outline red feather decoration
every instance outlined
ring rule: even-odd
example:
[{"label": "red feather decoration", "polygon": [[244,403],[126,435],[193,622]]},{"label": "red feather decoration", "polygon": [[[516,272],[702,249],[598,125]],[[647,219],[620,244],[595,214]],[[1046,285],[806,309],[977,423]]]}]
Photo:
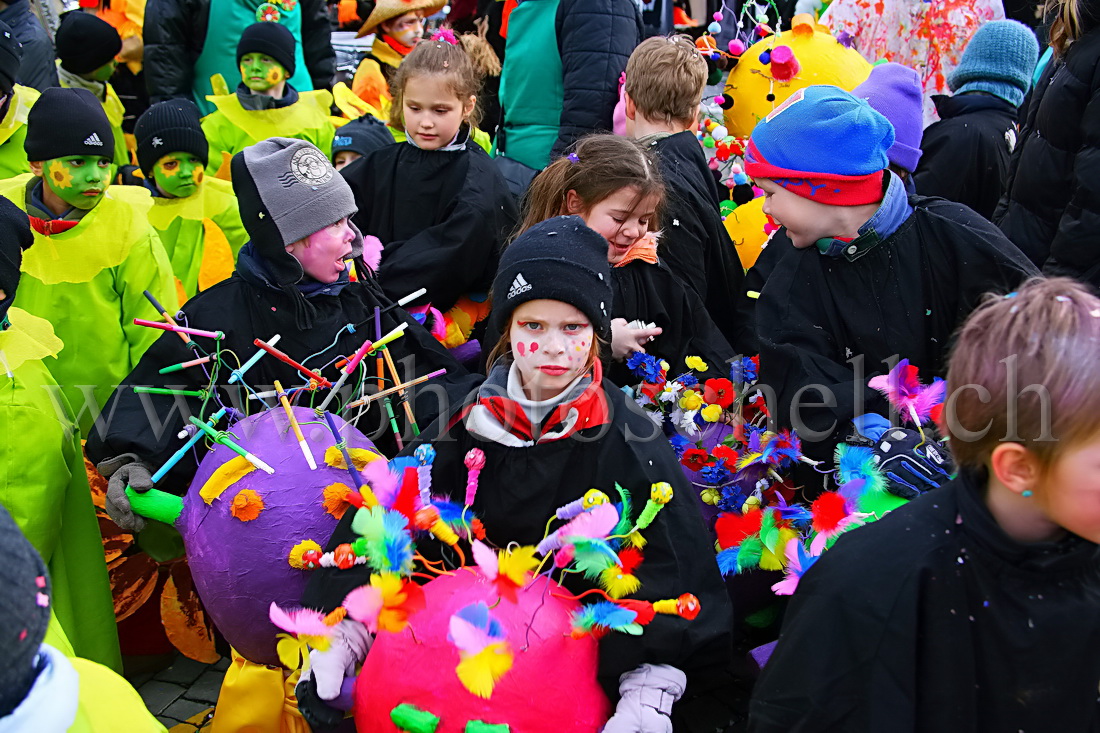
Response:
[{"label": "red feather decoration", "polygon": [[742,515],[731,513],[721,514],[717,519],[715,527],[719,546],[723,549],[739,545],[746,537],[759,533],[763,516],[761,509],[754,508]]},{"label": "red feather decoration", "polygon": [[836,529],[843,520],[848,517],[845,498],[836,492],[827,492],[820,495],[811,505],[811,512],[813,517],[812,524],[814,530],[818,532],[830,532]]}]

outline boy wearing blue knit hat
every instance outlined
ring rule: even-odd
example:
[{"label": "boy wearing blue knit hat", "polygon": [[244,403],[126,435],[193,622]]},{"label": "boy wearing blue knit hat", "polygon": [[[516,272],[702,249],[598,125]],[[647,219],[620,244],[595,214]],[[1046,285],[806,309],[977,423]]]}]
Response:
[{"label": "boy wearing blue knit hat", "polygon": [[966,205],[990,220],[1007,184],[1010,160],[1017,138],[1016,114],[1030,86],[1039,51],[1038,43],[1032,30],[1017,21],[1003,20],[986,23],[974,33],[967,45],[959,64],[948,77],[948,85],[954,94],[933,96],[940,119],[925,130],[921,145],[924,155],[914,177],[920,194],[946,198]]},{"label": "boy wearing blue knit hat", "polygon": [[987,291],[1006,292],[1037,271],[1000,231],[965,207],[947,201],[907,195],[899,178],[888,170],[888,151],[894,143],[894,131],[887,119],[852,94],[832,86],[812,86],[798,92],[761,121],[753,131],[746,153],[746,171],[767,196],[762,209],[781,225],[746,282],[762,283],[755,312],[755,328],[760,350],[760,379],[775,391],[778,402],[773,414],[782,427],[796,427],[811,458],[828,458],[839,439],[848,433],[852,418],[864,412],[889,413],[881,394],[867,388],[867,378],[889,370],[888,359],[908,358],[926,380],[941,374],[952,333]]}]

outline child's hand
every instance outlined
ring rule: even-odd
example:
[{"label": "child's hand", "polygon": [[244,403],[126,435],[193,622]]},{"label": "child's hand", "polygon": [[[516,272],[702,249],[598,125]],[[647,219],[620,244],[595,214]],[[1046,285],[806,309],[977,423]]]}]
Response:
[{"label": "child's hand", "polygon": [[357,666],[363,662],[374,639],[365,625],[356,621],[345,619],[336,626],[328,649],[324,651],[314,650],[310,652],[310,669],[313,677],[316,681],[317,695],[321,700],[328,701],[336,699],[340,694],[344,678],[354,675]]},{"label": "child's hand", "polygon": [[611,320],[612,334],[612,356],[615,361],[624,361],[632,352],[637,351],[645,352],[644,345],[663,332],[660,327],[644,328],[632,328],[623,317]]}]

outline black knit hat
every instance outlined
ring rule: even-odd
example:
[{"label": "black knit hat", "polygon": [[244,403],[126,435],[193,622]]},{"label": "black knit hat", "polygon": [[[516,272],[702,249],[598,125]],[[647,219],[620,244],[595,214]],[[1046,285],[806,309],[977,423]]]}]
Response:
[{"label": "black knit hat", "polygon": [[393,135],[385,124],[373,116],[367,115],[346,123],[337,129],[333,140],[332,157],[335,158],[336,154],[343,151],[351,151],[364,156],[376,149],[394,143]]},{"label": "black knit hat", "polygon": [[22,46],[16,37],[11,27],[0,20],[0,94],[10,94],[16,82],[22,57]]},{"label": "black knit hat", "polygon": [[45,161],[63,157],[83,155],[114,158],[114,135],[102,106],[93,94],[86,89],[51,87],[44,91],[28,113],[27,130],[24,146],[28,161]]},{"label": "black knit hat", "polygon": [[4,317],[15,298],[19,281],[22,258],[22,252],[33,244],[33,236],[30,229],[27,215],[14,204],[5,198],[0,197],[0,286],[6,297],[0,301],[0,321]]},{"label": "black knit hat", "polygon": [[208,163],[209,144],[201,127],[199,109],[188,99],[170,99],[151,105],[139,118],[134,129],[137,146],[137,156],[140,167],[147,179],[151,177],[154,165],[163,156],[171,153],[184,152],[199,158],[205,167]]},{"label": "black knit hat", "polygon": [[35,681],[34,664],[49,624],[51,591],[48,574],[42,558],[27,539],[6,509],[0,506],[0,552],[5,560],[0,565],[0,718],[5,717],[21,703]]},{"label": "black knit hat", "polygon": [[294,75],[296,66],[295,61],[296,40],[291,32],[284,26],[277,22],[257,22],[247,27],[243,32],[238,43],[236,59],[238,64],[244,55],[251,53],[260,53],[269,56],[281,64],[290,76]]},{"label": "black knit hat", "polygon": [[489,328],[497,333],[504,333],[514,309],[524,302],[539,299],[552,299],[573,305],[588,316],[597,335],[606,340],[610,335],[610,312],[612,297],[611,276],[608,261],[608,244],[604,237],[586,226],[583,220],[576,216],[559,216],[539,223],[524,232],[504,250],[492,288],[493,304]]},{"label": "black knit hat", "polygon": [[122,41],[117,31],[107,22],[95,16],[80,10],[74,10],[63,15],[55,37],[55,48],[57,57],[61,62],[62,68],[74,74],[87,74],[105,65],[117,56],[122,48]]}]

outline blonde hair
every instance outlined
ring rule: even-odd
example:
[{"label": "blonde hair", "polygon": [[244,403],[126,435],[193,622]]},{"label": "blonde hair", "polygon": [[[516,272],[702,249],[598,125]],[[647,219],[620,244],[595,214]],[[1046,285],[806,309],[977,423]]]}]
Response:
[{"label": "blonde hair", "polygon": [[696,122],[697,108],[701,101],[708,74],[707,64],[690,38],[683,34],[664,37],[652,37],[642,42],[631,55],[627,64],[624,90],[630,97],[639,113],[646,118],[668,124],[675,122],[692,125]]},{"label": "blonde hair", "polygon": [[399,130],[404,130],[403,105],[404,90],[411,77],[432,75],[444,77],[455,96],[464,104],[468,98],[474,97],[475,101],[472,111],[464,120],[471,128],[477,127],[481,120],[481,111],[478,99],[483,76],[500,74],[500,63],[485,40],[471,34],[465,34],[458,37],[459,44],[453,44],[445,40],[428,40],[419,42],[400,64],[390,83],[392,102],[390,113],[390,125]]},{"label": "blonde hair", "polygon": [[[523,200],[524,217],[517,234],[544,220],[567,213],[566,202],[568,191],[575,191],[586,211],[623,188],[632,187],[638,192],[637,203],[653,195],[663,201],[664,187],[655,163],[647,151],[634,140],[609,134],[598,134],[585,137],[578,141],[571,154],[554,162],[534,178]],[[659,210],[651,226],[656,229],[659,218]]]},{"label": "blonde hair", "polygon": [[1047,0],[1044,9],[1044,16],[1053,16],[1049,32],[1051,46],[1059,57],[1063,57],[1071,44],[1093,28],[1100,22],[1100,13],[1097,8],[1090,7],[1088,0]]},{"label": "blonde hair", "polygon": [[999,442],[1021,443],[1033,453],[1046,471],[1063,450],[1100,433],[1100,374],[1095,367],[1100,361],[1100,300],[1075,281],[1065,278],[1034,278],[1023,285],[1016,294],[989,297],[963,324],[950,360],[947,381],[948,398],[945,408],[952,452],[959,467],[979,468],[985,465]]}]

